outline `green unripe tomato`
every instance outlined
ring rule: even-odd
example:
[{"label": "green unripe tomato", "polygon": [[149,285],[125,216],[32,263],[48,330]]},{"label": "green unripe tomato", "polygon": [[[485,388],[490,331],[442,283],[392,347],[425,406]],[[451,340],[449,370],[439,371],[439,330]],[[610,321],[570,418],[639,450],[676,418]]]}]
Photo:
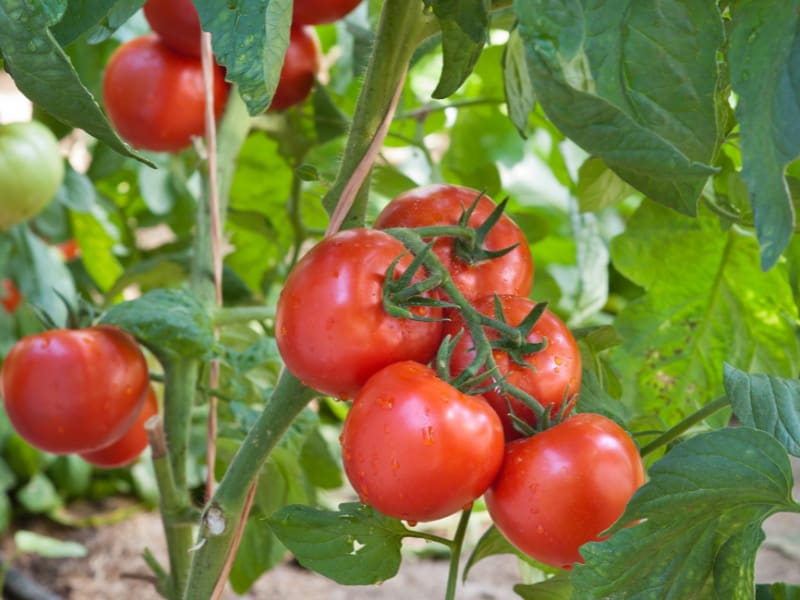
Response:
[{"label": "green unripe tomato", "polygon": [[0,207],[0,231],[6,231],[15,224],[27,220],[41,212],[53,198],[63,179],[65,170],[57,139],[47,127],[35,121],[0,124]]}]

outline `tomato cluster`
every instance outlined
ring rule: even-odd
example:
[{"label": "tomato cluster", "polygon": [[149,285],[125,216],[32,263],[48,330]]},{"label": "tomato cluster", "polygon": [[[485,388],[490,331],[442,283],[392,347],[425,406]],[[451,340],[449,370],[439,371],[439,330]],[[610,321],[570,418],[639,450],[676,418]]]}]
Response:
[{"label": "tomato cluster", "polygon": [[[633,492],[643,483],[644,471],[636,446],[621,427],[599,414],[569,414],[581,385],[581,361],[577,344],[566,325],[543,305],[529,299],[535,267],[523,232],[491,199],[475,190],[453,185],[433,185],[409,191],[392,200],[377,217],[373,227],[335,233],[311,249],[290,273],[276,307],[276,341],[287,368],[306,384],[326,394],[353,400],[343,427],[341,442],[345,474],[362,501],[387,515],[413,522],[439,519],[468,506],[484,493],[494,523],[516,547],[539,561],[565,568],[580,559],[579,546],[596,538],[620,516]],[[414,255],[400,241],[409,230],[415,230]]]},{"label": "tomato cluster", "polygon": [[103,467],[119,466],[132,462],[142,451],[147,443],[144,421],[156,412],[154,392],[150,386],[146,360],[134,338],[116,327],[100,325],[80,330],[53,330],[28,336],[18,341],[5,358],[0,375],[0,390],[7,415],[14,429],[32,446],[56,454],[78,453],[91,463]]}]

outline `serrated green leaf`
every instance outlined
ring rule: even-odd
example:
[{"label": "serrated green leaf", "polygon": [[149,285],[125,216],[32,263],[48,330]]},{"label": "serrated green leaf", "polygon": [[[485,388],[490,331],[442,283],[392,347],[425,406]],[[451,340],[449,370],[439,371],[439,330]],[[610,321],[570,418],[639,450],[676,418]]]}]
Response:
[{"label": "serrated green leaf", "polygon": [[441,27],[443,54],[443,66],[440,78],[436,88],[432,93],[432,97],[441,99],[452,95],[469,75],[477,62],[488,37],[490,0],[432,0],[430,3]]},{"label": "serrated green leaf", "polygon": [[527,66],[526,59],[526,50],[518,31],[516,27],[510,34],[503,56],[503,70],[504,88],[509,117],[521,135],[526,138],[529,132],[528,117],[535,107],[536,96]]},{"label": "serrated green leaf", "polygon": [[[672,425],[723,393],[721,366],[726,361],[738,368],[790,378],[800,370],[800,350],[795,332],[797,309],[785,274],[776,269],[764,274],[758,266],[758,247],[753,237],[733,228],[721,233],[716,217],[703,213],[696,219],[688,218],[650,202],[644,202],[630,220],[626,232],[612,240],[611,248],[614,265],[624,276],[648,291],[644,296],[629,303],[616,319],[615,326],[625,343],[611,351],[612,363],[620,374],[624,389],[624,400],[639,414],[657,413],[667,425]],[[722,424],[727,415],[719,413],[714,423]]]},{"label": "serrated green leaf", "polygon": [[331,511],[300,505],[287,506],[274,514],[268,521],[274,533],[304,566],[344,585],[360,585],[375,584],[393,577],[398,571],[401,559],[400,551],[401,541],[407,531],[400,521],[383,516],[370,507],[359,503],[344,503],[339,505],[339,511]]},{"label": "serrated green leaf", "polygon": [[696,211],[696,202],[709,175],[715,171],[710,164],[716,148],[716,55],[723,41],[722,21],[715,3],[702,0],[660,2],[632,0],[597,2],[566,0],[514,0],[521,36],[527,49],[528,63],[537,98],[557,128],[593,155],[601,158],[623,179],[660,203],[692,216]]},{"label": "serrated green leaf", "polygon": [[[74,41],[84,33],[105,21],[113,28],[117,27],[139,9],[145,0],[69,0],[68,9],[63,16],[51,29],[53,35],[61,46],[65,46]],[[95,44],[102,40],[93,35],[92,40]],[[109,16],[113,22],[109,24]]]},{"label": "serrated green leaf", "polygon": [[17,86],[25,95],[56,118],[72,127],[83,129],[120,153],[147,162],[116,134],[103,114],[93,96],[81,82],[68,58],[48,28],[58,22],[66,6],[66,0],[49,0],[45,2],[21,2],[17,0],[0,0],[0,38],[2,42],[0,53],[4,61],[4,68],[14,79]]},{"label": "serrated green leaf", "polygon": [[800,586],[785,584],[787,583],[775,583],[773,584],[760,584],[756,586],[756,591],[755,600],[800,600]]},{"label": "serrated green leaf", "polygon": [[735,3],[732,12],[731,46],[729,56],[732,88],[737,95],[736,116],[741,129],[742,175],[747,185],[761,249],[761,263],[764,270],[772,267],[786,248],[794,232],[795,216],[784,173],[787,164],[800,155],[800,76],[796,68],[800,57],[800,4],[795,0],[782,0],[766,3],[755,0],[746,0]]},{"label": "serrated green leaf", "polygon": [[175,289],[161,289],[151,291],[134,300],[121,303],[113,306],[101,317],[100,322],[115,325],[134,335],[137,339],[157,354],[165,353],[190,358],[200,358],[210,356],[215,346],[212,322],[207,312],[195,296],[185,290]]},{"label": "serrated green leaf", "polygon": [[584,368],[582,372],[581,387],[575,412],[581,413],[586,412],[599,414],[608,417],[624,428],[631,417],[631,412],[627,406],[611,397],[603,390],[597,377],[594,372]]},{"label": "serrated green leaf", "polygon": [[514,586],[514,592],[525,600],[567,600],[571,597],[572,587],[567,573],[562,573],[536,584],[518,584]]},{"label": "serrated green leaf", "polygon": [[734,413],[742,424],[769,433],[785,446],[788,452],[796,456],[800,456],[800,382],[796,379],[786,379],[764,375],[751,375],[726,364],[724,370],[724,383],[726,392],[732,404]]},{"label": "serrated green leaf", "polygon": [[[740,427],[701,434],[678,445],[650,468],[650,481],[637,491],[620,519],[612,528],[613,536],[606,541],[587,544],[580,549],[586,564],[576,564],[571,578],[577,599],[743,598],[752,597],[755,554],[763,538],[760,525],[769,515],[783,510],[800,512],[800,507],[792,499],[792,471],[786,451],[773,437],[758,430]],[[742,595],[746,587],[750,593]]]},{"label": "serrated green leaf", "polygon": [[579,169],[577,186],[575,192],[581,211],[586,212],[598,211],[618,203],[637,192],[604,164],[600,158],[592,157],[584,162]]},{"label": "serrated green leaf", "polygon": [[265,110],[270,104],[279,80],[286,50],[289,44],[292,7],[292,0],[241,0],[235,3],[221,2],[217,0],[196,0],[195,4],[199,14],[203,30],[211,32],[213,49],[217,62],[226,68],[226,79],[236,84],[250,114],[255,115]]},{"label": "serrated green leaf", "polygon": [[63,503],[54,485],[48,478],[38,472],[32,477],[28,483],[16,492],[16,499],[26,510],[32,513],[45,513],[58,507]]},{"label": "serrated green leaf", "polygon": [[86,547],[79,543],[70,541],[64,541],[25,530],[19,530],[14,535],[14,543],[16,548],[16,552],[26,554],[37,554],[43,557],[52,558],[84,558],[88,553]]}]

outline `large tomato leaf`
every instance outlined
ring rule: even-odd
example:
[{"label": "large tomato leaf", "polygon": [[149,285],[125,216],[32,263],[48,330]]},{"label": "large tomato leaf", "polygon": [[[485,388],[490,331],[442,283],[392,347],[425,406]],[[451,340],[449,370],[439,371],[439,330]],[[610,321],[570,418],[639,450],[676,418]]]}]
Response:
[{"label": "large tomato leaf", "polygon": [[143,5],[145,0],[69,0],[69,8],[64,14],[60,21],[51,28],[51,33],[62,47],[74,41],[83,34],[91,30],[91,42],[96,43],[103,40],[124,23]]},{"label": "large tomato leaf", "polygon": [[734,413],[743,425],[755,428],[769,433],[785,446],[788,452],[796,456],[800,456],[800,382],[796,379],[787,379],[758,374],[751,375],[726,364],[724,372],[725,390],[733,406]]},{"label": "large tomato leaf", "polygon": [[759,525],[770,515],[782,511],[800,512],[800,506],[792,500],[792,470],[785,449],[770,435],[754,429],[743,427],[713,431],[699,435],[680,444],[651,467],[649,482],[637,491],[620,520],[612,528],[613,536],[606,541],[587,544],[580,549],[586,563],[576,565],[571,579],[577,596],[582,599],[619,598],[746,598],[754,596],[754,556],[764,536]]},{"label": "large tomato leaf", "polygon": [[401,560],[401,539],[410,533],[400,521],[381,515],[370,507],[359,503],[342,503],[337,512],[300,505],[287,506],[274,514],[268,521],[274,533],[293,553],[301,564],[339,583],[348,585],[377,584],[394,576],[398,571]]},{"label": "large tomato leaf", "polygon": [[784,0],[766,3],[755,0],[734,3],[730,52],[731,84],[737,95],[736,116],[740,126],[743,163],[742,175],[747,184],[761,250],[761,262],[764,269],[772,267],[786,248],[794,232],[795,215],[784,173],[786,165],[800,154],[800,18],[800,1]]},{"label": "large tomato leaf", "polygon": [[674,424],[723,392],[721,365],[725,362],[746,370],[787,377],[795,375],[800,367],[800,350],[795,332],[797,310],[785,272],[778,268],[765,273],[759,268],[757,243],[753,237],[735,228],[722,232],[715,217],[703,214],[694,220],[651,202],[645,202],[630,219],[627,231],[611,242],[613,264],[626,277],[647,290],[645,295],[628,304],[615,320],[615,326],[624,343],[611,351],[613,364],[620,374],[624,390],[623,399],[638,413],[659,415],[668,426]]},{"label": "large tomato leaf", "polygon": [[211,32],[213,49],[217,62],[226,68],[226,79],[236,84],[250,114],[255,115],[263,111],[269,106],[278,83],[286,51],[289,45],[292,10],[292,0],[243,0],[233,3],[221,0],[195,0],[203,30]]},{"label": "large tomato leaf", "polygon": [[39,2],[23,2],[19,0],[0,0],[0,53],[5,63],[5,69],[13,78],[18,88],[40,107],[61,121],[73,127],[83,129],[122,154],[147,162],[119,137],[110,125],[92,94],[82,83],[66,54],[48,29],[59,21],[66,7],[66,0],[50,0]]},{"label": "large tomato leaf", "polygon": [[510,119],[523,137],[527,137],[530,129],[528,121],[528,117],[535,107],[536,99],[535,93],[527,67],[525,47],[516,27],[511,32],[503,54],[503,73],[505,97]]},{"label": "large tomato leaf", "polygon": [[[443,64],[440,78],[436,88],[431,95],[435,98],[445,98],[453,94],[469,75],[477,62],[488,37],[490,0],[428,0],[439,22],[442,34]],[[412,4],[410,10],[414,9]]]},{"label": "large tomato leaf", "polygon": [[514,591],[519,596],[525,600],[570,600],[573,589],[566,572],[562,573],[536,584],[518,584],[514,586]]},{"label": "large tomato leaf", "polygon": [[530,72],[539,102],[559,129],[590,153],[603,159],[620,177],[655,200],[684,213],[695,215],[697,199],[707,179],[715,170],[710,166],[717,144],[715,92],[717,53],[723,41],[722,21],[715,3],[703,0],[665,1],[618,0],[606,2],[555,0],[517,0],[513,3],[520,22],[520,33],[526,47]]}]

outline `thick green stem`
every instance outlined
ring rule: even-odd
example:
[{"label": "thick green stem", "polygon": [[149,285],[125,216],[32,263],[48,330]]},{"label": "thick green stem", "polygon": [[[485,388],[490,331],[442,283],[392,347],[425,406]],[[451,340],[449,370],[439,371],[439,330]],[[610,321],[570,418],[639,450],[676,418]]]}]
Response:
[{"label": "thick green stem", "polygon": [[176,487],[180,489],[186,488],[188,446],[191,426],[191,416],[200,366],[199,361],[174,356],[167,359],[162,359],[165,375],[164,406],[164,426],[170,462]]},{"label": "thick green stem", "polygon": [[204,511],[198,536],[197,547],[193,557],[189,579],[184,595],[185,600],[209,598],[221,574],[228,554],[231,549],[238,523],[242,518],[247,493],[273,448],[277,445],[283,434],[316,392],[304,386],[287,371],[283,371],[272,396],[229,466],[215,493]]},{"label": "thick green stem", "polygon": [[727,396],[722,396],[712,401],[665,432],[651,442],[642,447],[640,454],[645,456],[675,440],[692,427],[701,422],[720,410],[724,409],[730,405],[730,401]]},{"label": "thick green stem", "polygon": [[[391,105],[397,88],[403,77],[418,42],[420,29],[423,24],[433,19],[424,14],[422,1],[385,0],[372,54],[367,69],[349,134],[348,142],[336,180],[322,202],[330,215],[336,206],[343,191],[365,155]],[[366,210],[366,194],[360,194],[344,222],[344,228],[359,226],[364,223]]]},{"label": "thick green stem", "polygon": [[455,596],[458,578],[460,559],[462,548],[467,527],[471,513],[472,507],[463,510],[451,548],[450,564],[449,568],[447,588],[445,598],[447,600],[454,600]]}]

